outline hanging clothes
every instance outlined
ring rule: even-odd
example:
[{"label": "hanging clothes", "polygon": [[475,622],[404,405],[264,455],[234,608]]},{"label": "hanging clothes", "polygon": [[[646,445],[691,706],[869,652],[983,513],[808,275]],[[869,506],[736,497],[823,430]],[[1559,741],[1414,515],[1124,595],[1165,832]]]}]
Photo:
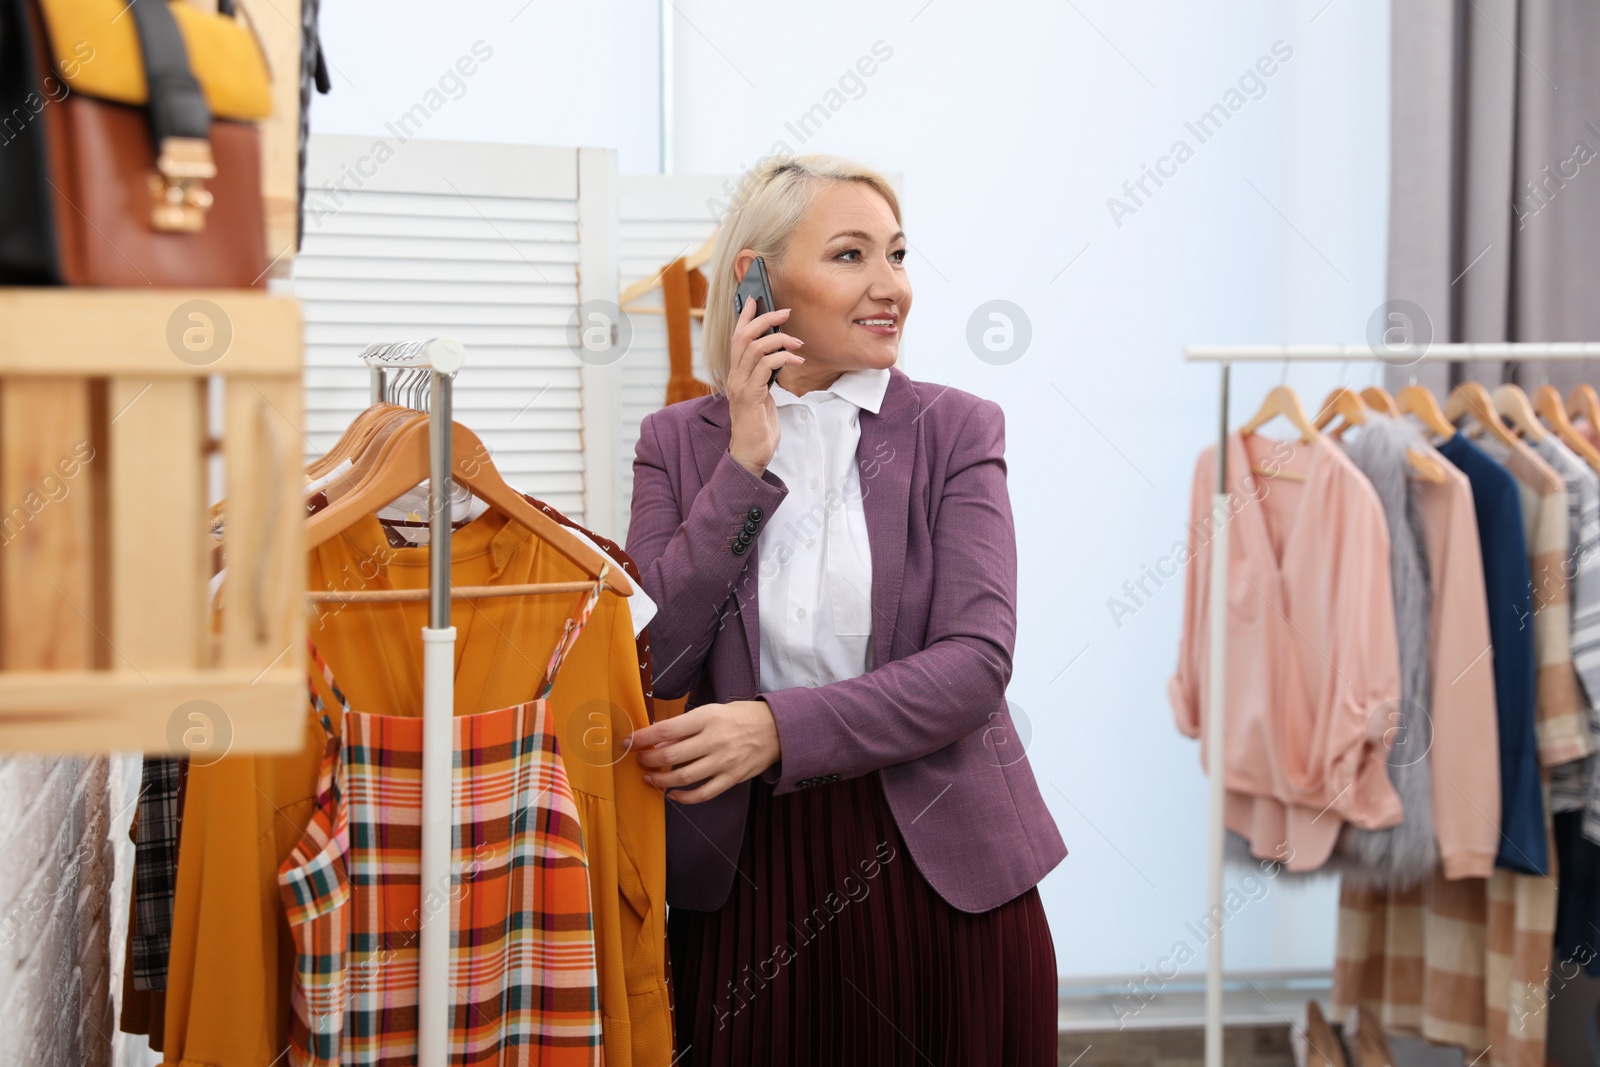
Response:
[{"label": "hanging clothes", "polygon": [[[1592,977],[1600,976],[1600,954],[1593,949],[1594,931],[1600,924],[1600,813],[1600,753],[1592,753],[1582,761],[1564,764],[1551,771],[1551,792],[1558,875],[1555,950],[1567,970],[1561,977],[1568,978],[1580,968]],[[1589,718],[1591,742],[1600,736],[1600,576],[1600,476],[1553,433],[1532,446],[1560,474],[1566,486],[1572,542],[1565,569],[1573,580],[1572,652]]]},{"label": "hanging clothes", "polygon": [[[135,840],[135,863],[130,914],[137,908],[142,920],[125,949],[124,985],[119,1030],[147,1036],[152,1049],[161,1052],[165,984],[182,807],[182,788],[188,761],[174,758],[145,757],[137,813],[130,835]],[[633,623],[647,720],[656,722],[648,625],[657,608],[642,588],[636,564],[618,544],[578,524],[556,508],[528,494],[522,494],[529,503],[574,532],[621,566],[634,582],[634,594],[622,602]],[[421,516],[428,508],[426,482],[377,512],[392,545],[426,544],[427,526]],[[454,485],[451,515],[463,517],[452,525],[458,528],[483,513],[486,507],[463,486]],[[306,485],[308,514],[314,514],[329,504],[320,488],[352,466],[347,459]],[[216,597],[223,576],[220,571],[212,580],[212,598]],[[221,538],[221,520],[213,522],[213,536]],[[666,960],[669,988],[671,962]]]},{"label": "hanging clothes", "polygon": [[137,932],[132,939],[129,961],[136,990],[164,991],[172,920],[172,896],[176,881],[182,776],[181,760],[158,758],[144,761],[134,830],[135,856],[132,891],[133,903],[130,914],[137,914]]},{"label": "hanging clothes", "polygon": [[[1524,444],[1512,450],[1485,436],[1474,445],[1460,432],[1439,447],[1471,480],[1480,521],[1498,684],[1502,659],[1521,668],[1519,636],[1531,639],[1526,681],[1511,678],[1510,704],[1526,693],[1534,718],[1531,728],[1501,708],[1499,740],[1513,795],[1501,798],[1505,824],[1495,870],[1488,879],[1452,883],[1436,877],[1414,892],[1390,897],[1387,913],[1374,900],[1345,894],[1341,910],[1335,998],[1338,1005],[1380,997],[1387,1016],[1416,1018],[1424,1036],[1486,1054],[1491,1067],[1543,1067],[1546,1035],[1549,967],[1556,917],[1556,889],[1548,873],[1554,847],[1547,786],[1539,771],[1584,755],[1587,726],[1579,711],[1570,652],[1569,591],[1564,566],[1570,534],[1564,485],[1552,468]],[[1513,561],[1494,557],[1517,539],[1505,530],[1510,507],[1496,471],[1513,479],[1528,581]],[[1527,609],[1506,620],[1504,604],[1518,600],[1527,588]]]},{"label": "hanging clothes", "polygon": [[[1496,682],[1507,674],[1489,650],[1492,615],[1485,574],[1490,564],[1481,545],[1479,501],[1466,474],[1445,461],[1446,483],[1417,482],[1432,591],[1432,685],[1431,690],[1433,813],[1441,866],[1419,885],[1381,889],[1351,881],[1341,884],[1333,986],[1334,1013],[1341,1016],[1360,1003],[1373,1007],[1385,1027],[1475,1051],[1486,1047],[1487,878],[1492,874],[1499,841],[1501,763],[1498,752]],[[1521,546],[1520,503],[1506,474],[1500,504],[1511,513],[1510,525],[1488,522],[1486,531],[1505,530]],[[1424,446],[1424,451],[1443,461],[1443,453]]]},{"label": "hanging clothes", "polygon": [[669,371],[664,407],[706,395],[712,391],[711,385],[693,376],[692,308],[705,308],[708,283],[699,269],[689,270],[683,257],[677,257],[662,270],[662,286],[667,328]]},{"label": "hanging clothes", "polygon": [[[1505,465],[1517,481],[1522,503],[1532,582],[1534,652],[1537,669],[1534,730],[1543,771],[1587,756],[1592,749],[1571,655],[1571,594],[1568,567],[1570,536],[1565,486],[1559,475],[1524,442],[1511,449],[1486,436],[1479,441],[1484,451]],[[1557,886],[1547,874],[1555,849],[1547,778],[1542,778],[1541,850],[1547,861],[1536,875],[1502,867],[1490,878],[1486,962],[1488,1038],[1493,1067],[1544,1067],[1548,1018],[1549,972],[1557,914]]]},{"label": "hanging clothes", "polygon": [[[268,1067],[287,1047],[293,943],[278,897],[276,873],[311,823],[324,747],[321,727],[309,719],[300,751],[286,755],[232,756],[191,771],[180,860],[166,1010],[166,1061]],[[551,700],[551,713],[582,823],[591,888],[606,1063],[668,1066],[674,1054],[666,975],[664,799],[646,783],[634,759],[613,752],[621,737],[646,723],[635,638],[624,599],[606,592],[595,607],[588,638],[575,647]],[[312,636],[356,706],[386,715],[421,707],[422,671],[415,645],[427,615],[425,602],[328,604],[313,623]],[[535,693],[542,671],[525,650],[547,648],[567,616],[559,597],[533,596],[456,602],[456,710],[464,714],[513,705]],[[451,544],[453,580],[462,586],[572,581],[585,575],[550,546],[497,512],[488,512],[455,532]],[[367,517],[311,552],[307,588],[427,588],[428,549],[391,546],[377,517]]]},{"label": "hanging clothes", "polygon": [[[1370,484],[1345,454],[1326,440],[1285,441],[1234,432],[1228,436],[1228,516],[1212,515],[1216,445],[1200,454],[1192,485],[1183,629],[1177,668],[1167,686],[1179,731],[1201,741],[1202,767],[1207,759],[1204,726],[1208,712],[1210,540],[1219,521],[1229,522],[1229,590],[1226,683],[1227,728],[1225,821],[1228,827],[1250,840],[1255,857],[1277,861],[1293,872],[1316,870],[1328,860],[1343,821],[1375,830],[1400,823],[1402,810],[1386,770],[1389,725],[1381,712],[1396,705],[1400,695],[1398,649],[1389,573],[1389,540],[1381,504]],[[1260,463],[1277,468],[1278,477],[1260,478],[1251,472]]]},{"label": "hanging clothes", "polygon": [[[1515,477],[1521,499],[1532,589],[1534,654],[1536,663],[1535,734],[1540,765],[1544,771],[1587,755],[1590,750],[1586,713],[1582,707],[1571,657],[1571,593],[1567,565],[1571,536],[1564,483],[1554,470],[1523,442],[1510,449],[1486,435],[1476,443]],[[1556,885],[1547,874],[1555,851],[1547,779],[1540,778],[1542,812],[1538,850],[1546,859],[1537,872],[1526,873],[1521,863],[1508,868],[1504,861],[1489,880],[1485,963],[1487,1038],[1493,1067],[1543,1067],[1548,1019],[1548,979],[1557,908]]]},{"label": "hanging clothes", "polygon": [[[603,1045],[587,867],[578,811],[556,743],[547,700],[566,655],[579,639],[602,589],[598,582],[555,645],[537,698],[507,708],[452,718],[451,871],[461,871],[459,889],[425,894],[437,903],[430,919],[449,923],[449,1059],[453,1064],[530,1064],[599,1067]],[[315,812],[304,837],[277,874],[297,950],[292,997],[289,1067],[334,1067],[347,1062],[379,1061],[415,1045],[419,988],[419,917],[425,904],[420,882],[423,739],[421,718],[353,711],[315,645],[309,650],[328,696],[312,680],[312,709],[326,737]],[[337,708],[342,724],[334,730],[328,708]]]}]

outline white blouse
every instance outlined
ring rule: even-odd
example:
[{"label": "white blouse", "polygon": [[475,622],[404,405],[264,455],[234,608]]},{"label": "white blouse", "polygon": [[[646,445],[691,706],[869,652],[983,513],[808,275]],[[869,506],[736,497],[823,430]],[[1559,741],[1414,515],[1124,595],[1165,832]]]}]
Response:
[{"label": "white blouse", "polygon": [[757,539],[761,692],[797,687],[816,687],[855,677],[870,669],[871,603],[871,559],[857,456],[860,410],[878,413],[891,376],[887,368],[845,371],[830,388],[795,396],[780,385],[771,387],[780,425],[780,441],[768,469],[783,480],[789,491]]}]

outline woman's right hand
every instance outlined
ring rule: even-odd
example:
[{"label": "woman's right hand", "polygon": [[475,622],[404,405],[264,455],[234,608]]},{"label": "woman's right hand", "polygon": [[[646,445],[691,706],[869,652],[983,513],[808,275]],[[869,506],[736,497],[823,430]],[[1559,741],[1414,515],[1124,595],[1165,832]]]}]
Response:
[{"label": "woman's right hand", "polygon": [[803,345],[803,341],[781,332],[769,335],[765,331],[786,322],[791,309],[783,308],[757,315],[753,312],[758,301],[749,299],[741,310],[732,340],[727,388],[731,428],[729,454],[759,478],[763,474],[775,453],[780,434],[777,410],[768,385],[773,371],[786,365],[799,365],[805,361],[792,350]]}]

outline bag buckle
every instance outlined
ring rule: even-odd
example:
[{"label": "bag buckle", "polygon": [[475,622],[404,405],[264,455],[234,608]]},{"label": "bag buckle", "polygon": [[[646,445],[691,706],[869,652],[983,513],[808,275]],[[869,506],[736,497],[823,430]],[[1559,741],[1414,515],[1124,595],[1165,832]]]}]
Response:
[{"label": "bag buckle", "polygon": [[148,176],[153,201],[151,219],[153,227],[158,231],[195,233],[204,231],[206,210],[213,204],[213,198],[202,182],[217,175],[209,141],[202,138],[168,137],[162,140],[155,171]]}]

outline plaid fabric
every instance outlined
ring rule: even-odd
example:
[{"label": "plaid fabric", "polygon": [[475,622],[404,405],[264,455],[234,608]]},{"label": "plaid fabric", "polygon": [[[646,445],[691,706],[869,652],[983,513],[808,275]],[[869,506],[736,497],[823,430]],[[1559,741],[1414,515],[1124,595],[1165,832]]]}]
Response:
[{"label": "plaid fabric", "polygon": [[334,736],[314,679],[311,698],[328,734],[315,813],[299,846],[279,870],[279,883],[296,944],[289,1061],[293,1065],[381,1064],[415,1061],[419,916],[423,907],[447,907],[450,924],[451,1064],[602,1064],[603,1042],[587,865],[578,810],[563,767],[546,702],[560,666],[585,626],[602,590],[598,582],[556,643],[537,699],[496,711],[455,717],[452,724],[453,765],[451,885],[422,895],[420,881],[422,719],[352,711],[314,645],[310,651],[342,716],[342,735]]},{"label": "plaid fabric", "polygon": [[146,757],[143,762],[135,832],[135,859],[133,875],[133,906],[136,913],[131,945],[131,966],[136,990],[164,990],[166,985],[181,822],[181,762],[178,758]]}]

